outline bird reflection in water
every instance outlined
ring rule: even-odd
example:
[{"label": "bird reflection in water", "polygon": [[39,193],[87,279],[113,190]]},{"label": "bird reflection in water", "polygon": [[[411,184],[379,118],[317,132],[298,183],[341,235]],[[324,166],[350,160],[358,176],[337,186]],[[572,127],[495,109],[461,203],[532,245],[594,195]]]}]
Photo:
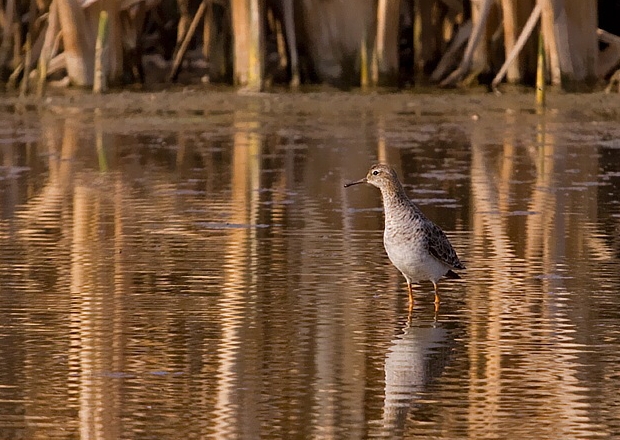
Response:
[{"label": "bird reflection in water", "polygon": [[410,314],[401,333],[392,340],[392,344],[387,353],[384,366],[385,376],[385,393],[383,415],[383,429],[391,436],[401,434],[405,431],[408,417],[417,400],[426,392],[430,384],[440,377],[449,361],[453,350],[454,340],[453,332],[436,319],[423,321]]}]

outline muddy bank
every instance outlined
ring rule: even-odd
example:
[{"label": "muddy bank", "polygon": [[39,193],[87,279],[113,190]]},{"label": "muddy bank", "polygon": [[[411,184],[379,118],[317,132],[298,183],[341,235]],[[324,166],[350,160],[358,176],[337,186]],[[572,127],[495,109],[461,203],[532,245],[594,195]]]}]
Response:
[{"label": "muddy bank", "polygon": [[[57,92],[44,98],[5,96],[0,107],[0,113],[15,114],[44,111],[57,112],[96,113],[107,118],[131,120],[134,128],[138,125],[179,124],[194,124],[203,123],[205,117],[240,110],[258,112],[264,115],[317,114],[322,116],[337,115],[344,111],[371,112],[376,114],[391,113],[405,113],[426,116],[432,115],[453,118],[457,120],[467,119],[490,122],[497,113],[516,112],[526,117],[538,118],[534,93],[506,93],[498,96],[490,93],[461,93],[452,91],[427,93],[357,93],[333,91],[316,91],[305,93],[272,93],[246,94],[228,90],[205,90],[201,88],[186,87],[181,89],[152,92],[121,92],[95,96],[90,93],[74,90]],[[620,97],[616,94],[593,93],[589,94],[568,94],[550,92],[547,97],[546,115],[561,115],[563,120],[590,121],[607,121],[620,120]]]},{"label": "muddy bank", "polygon": [[[228,89],[207,90],[197,87],[175,89],[152,92],[132,92],[124,91],[97,96],[77,89],[53,93],[41,99],[31,96],[23,98],[7,95],[3,97],[2,111],[10,110],[75,108],[88,111],[97,109],[103,112],[150,115],[196,113],[226,112],[238,109],[248,109],[269,112],[286,112],[335,113],[353,108],[363,111],[389,112],[400,111],[438,112],[455,115],[467,115],[504,110],[536,111],[534,93],[506,93],[499,96],[491,93],[475,92],[434,91],[430,93],[399,92],[395,93],[365,93],[343,92],[333,90],[302,93],[269,93],[247,94]],[[547,111],[576,110],[584,116],[615,115],[620,109],[620,97],[616,94],[595,93],[587,94],[551,93],[547,97]]]}]

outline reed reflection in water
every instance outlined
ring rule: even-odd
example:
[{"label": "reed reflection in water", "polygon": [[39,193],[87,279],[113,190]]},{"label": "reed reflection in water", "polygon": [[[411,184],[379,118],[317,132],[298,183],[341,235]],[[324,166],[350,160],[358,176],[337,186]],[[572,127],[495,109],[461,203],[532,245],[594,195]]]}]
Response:
[{"label": "reed reflection in water", "polygon": [[[173,119],[133,130],[100,113],[8,114],[0,120],[0,314],[0,437],[165,438],[364,438],[371,437],[502,438],[507,434],[532,438],[609,437],[620,434],[619,355],[618,193],[620,164],[616,146],[606,140],[620,137],[617,121],[585,123],[559,111],[542,117],[525,112],[494,113],[492,123],[413,112],[344,112],[327,117],[320,114],[273,114],[258,107],[213,115],[197,125]],[[384,255],[379,194],[372,188],[342,189],[342,182],[362,174],[377,159],[395,164],[412,198],[446,231],[468,267],[463,281],[445,282],[444,301],[437,316],[432,309],[432,286],[423,283],[417,290],[415,310],[408,317],[405,282]]]}]

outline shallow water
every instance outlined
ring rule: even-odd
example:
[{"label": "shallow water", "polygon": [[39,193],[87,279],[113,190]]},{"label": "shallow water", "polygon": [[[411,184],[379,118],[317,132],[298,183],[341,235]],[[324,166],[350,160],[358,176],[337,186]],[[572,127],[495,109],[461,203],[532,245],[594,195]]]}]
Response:
[{"label": "shallow water", "polygon": [[[45,110],[4,108],[0,123],[0,438],[444,438],[608,438],[620,435],[620,241],[620,124],[562,109],[539,116],[523,110],[489,113],[476,120],[463,113],[362,111],[346,108],[328,116],[300,111],[283,114],[250,107],[231,112],[206,110],[191,117],[100,114],[79,109]],[[382,215],[378,190],[371,187],[342,188],[344,182],[361,178],[377,159],[395,165],[410,195],[446,232],[466,265],[462,280],[442,281],[443,303],[435,314],[431,284],[420,283],[413,312],[408,314],[405,280],[389,263],[382,246]]]}]

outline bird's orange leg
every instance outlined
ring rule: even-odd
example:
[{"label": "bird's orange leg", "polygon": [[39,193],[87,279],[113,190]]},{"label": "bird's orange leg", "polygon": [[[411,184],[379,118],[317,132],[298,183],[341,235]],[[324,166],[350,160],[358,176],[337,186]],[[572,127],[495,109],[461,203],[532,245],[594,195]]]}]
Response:
[{"label": "bird's orange leg", "polygon": [[409,303],[409,309],[410,313],[413,308],[414,302],[413,293],[413,289],[411,283],[407,282],[408,291]]},{"label": "bird's orange leg", "polygon": [[438,311],[440,302],[440,297],[438,293],[438,287],[437,283],[433,282],[434,288],[435,298],[434,302],[435,306],[435,311]]}]

